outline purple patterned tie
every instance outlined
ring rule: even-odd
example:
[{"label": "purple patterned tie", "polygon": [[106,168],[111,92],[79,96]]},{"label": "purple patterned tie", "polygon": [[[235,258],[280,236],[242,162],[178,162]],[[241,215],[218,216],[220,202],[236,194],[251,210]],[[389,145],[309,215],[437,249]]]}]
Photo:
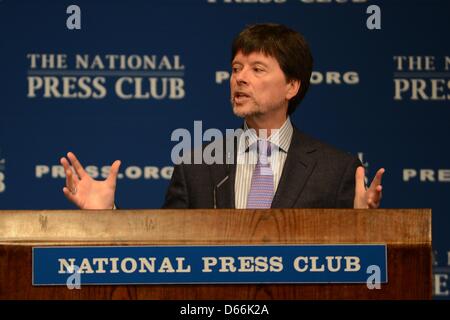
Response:
[{"label": "purple patterned tie", "polygon": [[266,140],[258,140],[258,158],[256,166],[253,172],[250,190],[247,201],[247,209],[261,209],[270,208],[274,194],[274,180],[273,174],[268,158],[271,154],[270,142]]}]

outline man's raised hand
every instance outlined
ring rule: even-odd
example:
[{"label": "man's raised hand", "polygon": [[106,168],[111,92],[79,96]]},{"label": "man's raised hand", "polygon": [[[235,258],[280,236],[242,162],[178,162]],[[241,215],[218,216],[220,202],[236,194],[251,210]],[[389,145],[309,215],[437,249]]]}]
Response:
[{"label": "man's raised hand", "polygon": [[361,166],[357,168],[355,175],[355,189],[354,208],[358,209],[362,209],[369,208],[374,209],[379,207],[382,196],[382,177],[385,171],[384,168],[379,169],[376,174],[369,188],[366,190],[365,183],[365,172],[364,167]]},{"label": "man's raised hand", "polygon": [[64,195],[72,202],[81,209],[112,209],[114,205],[114,197],[115,193],[117,176],[121,162],[117,160],[112,164],[109,175],[105,181],[97,181],[93,179],[88,175],[75,155],[71,152],[69,152],[66,157],[68,158],[62,157],[60,161],[64,168],[66,176],[66,184],[63,190]]}]

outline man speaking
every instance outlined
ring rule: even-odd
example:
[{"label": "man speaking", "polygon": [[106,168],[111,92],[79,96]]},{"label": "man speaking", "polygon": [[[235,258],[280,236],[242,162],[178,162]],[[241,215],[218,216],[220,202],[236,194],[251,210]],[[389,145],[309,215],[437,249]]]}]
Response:
[{"label": "man speaking", "polygon": [[[303,133],[293,126],[289,117],[303,99],[308,89],[313,65],[313,60],[308,46],[302,35],[286,26],[274,24],[259,24],[246,27],[233,41],[231,62],[232,72],[230,82],[232,108],[235,115],[244,118],[243,133],[233,140],[234,150],[231,160],[227,149],[224,161],[219,163],[180,163],[175,166],[163,207],[168,208],[368,208],[378,208],[382,193],[381,181],[384,169],[378,170],[369,188],[364,187],[364,170],[358,158],[319,141]],[[114,197],[120,161],[116,160],[112,165],[108,178],[103,181],[95,181],[87,174],[74,154],[70,152],[60,160],[66,172],[66,185],[63,189],[65,196],[81,209],[114,209]]]}]

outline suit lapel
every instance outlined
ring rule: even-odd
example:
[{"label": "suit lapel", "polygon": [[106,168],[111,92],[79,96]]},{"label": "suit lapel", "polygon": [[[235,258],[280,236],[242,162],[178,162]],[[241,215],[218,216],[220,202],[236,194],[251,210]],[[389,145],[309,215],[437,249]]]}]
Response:
[{"label": "suit lapel", "polygon": [[233,142],[234,154],[226,149],[226,141],[223,147],[224,153],[223,164],[214,164],[210,166],[213,187],[215,190],[216,204],[216,208],[235,208],[235,179],[236,173],[237,151],[237,144]]},{"label": "suit lapel", "polygon": [[312,172],[316,164],[316,160],[313,155],[316,148],[309,138],[294,128],[292,139],[277,190],[272,201],[272,208],[289,208],[293,207],[303,191],[304,187]]},{"label": "suit lapel", "polygon": [[[313,155],[316,148],[310,138],[300,132],[294,127],[292,139],[277,190],[271,205],[272,208],[289,208],[293,207],[303,191],[305,185],[316,165],[316,160]],[[234,149],[234,156],[226,150],[226,145],[224,145],[224,164],[216,164],[210,165],[211,176],[216,198],[216,208],[235,208],[235,183],[237,155],[237,146],[236,141],[233,143]]]}]

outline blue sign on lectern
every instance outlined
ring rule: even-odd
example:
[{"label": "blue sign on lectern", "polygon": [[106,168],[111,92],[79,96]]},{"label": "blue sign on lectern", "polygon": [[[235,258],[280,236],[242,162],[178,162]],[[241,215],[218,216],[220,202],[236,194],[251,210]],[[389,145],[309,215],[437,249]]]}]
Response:
[{"label": "blue sign on lectern", "polygon": [[365,283],[374,272],[378,272],[380,283],[387,283],[387,268],[386,245],[283,245],[183,246],[133,246],[55,247],[33,247],[33,285],[66,285],[68,277],[77,273],[82,285],[139,284],[202,284],[225,283]]}]

